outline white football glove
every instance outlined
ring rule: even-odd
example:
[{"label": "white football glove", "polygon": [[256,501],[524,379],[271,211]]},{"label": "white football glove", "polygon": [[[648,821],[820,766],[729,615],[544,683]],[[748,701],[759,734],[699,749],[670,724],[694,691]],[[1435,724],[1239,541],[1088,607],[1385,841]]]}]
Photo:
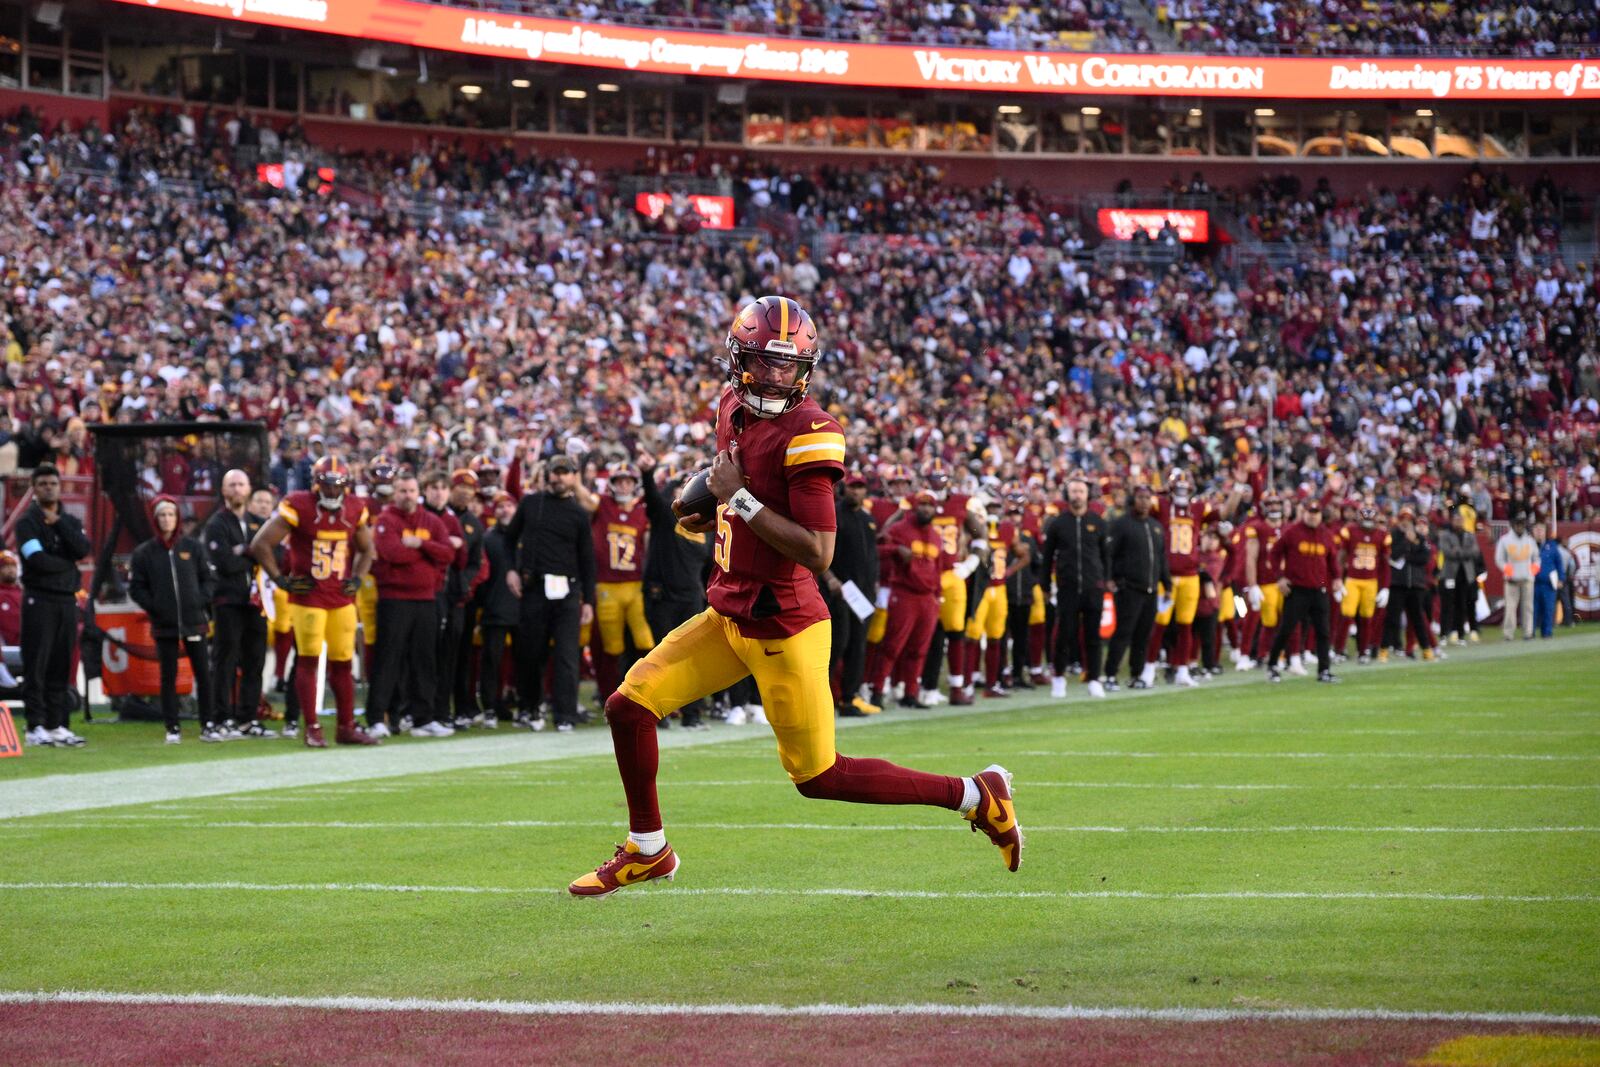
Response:
[{"label": "white football glove", "polygon": [[1376,608],[1385,610],[1389,599],[1389,588],[1383,588],[1377,592],[1375,600]]},{"label": "white football glove", "polygon": [[1163,594],[1158,597],[1157,610],[1157,615],[1164,615],[1170,610],[1173,605],[1174,601],[1172,596]]},{"label": "white football glove", "polygon": [[1248,606],[1246,598],[1238,594],[1233,594],[1233,600],[1236,617],[1243,618],[1248,612]]},{"label": "white football glove", "polygon": [[1247,593],[1248,602],[1251,610],[1259,611],[1263,601],[1263,594],[1260,585],[1253,585],[1248,588]]}]

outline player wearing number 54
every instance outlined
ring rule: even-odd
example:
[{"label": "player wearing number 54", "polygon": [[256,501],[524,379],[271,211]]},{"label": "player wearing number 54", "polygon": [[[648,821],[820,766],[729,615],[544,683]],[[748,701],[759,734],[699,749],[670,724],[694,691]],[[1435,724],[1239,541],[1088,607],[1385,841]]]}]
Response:
[{"label": "player wearing number 54", "polygon": [[[290,493],[251,542],[251,554],[271,581],[287,590],[297,653],[293,686],[305,719],[304,741],[308,747],[327,747],[315,711],[322,705],[316,674],[318,660],[326,645],[328,683],[334,695],[337,712],[337,743],[371,745],[379,742],[355,725],[353,668],[356,628],[355,596],[374,559],[374,544],[366,501],[350,492],[352,481],[349,465],[336,456],[323,456],[312,468],[312,490]],[[273,548],[287,538],[287,573],[280,572]]]}]

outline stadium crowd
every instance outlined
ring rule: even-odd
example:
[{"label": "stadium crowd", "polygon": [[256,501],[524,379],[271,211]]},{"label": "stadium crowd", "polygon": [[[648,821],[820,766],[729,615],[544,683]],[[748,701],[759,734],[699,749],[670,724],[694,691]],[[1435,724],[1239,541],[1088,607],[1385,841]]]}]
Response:
[{"label": "stadium crowd", "polygon": [[1290,2],[1227,0],[1160,0],[1157,14],[1184,48],[1240,54],[1262,52],[1328,55],[1404,55],[1430,52],[1540,58],[1556,55],[1594,55],[1600,48],[1600,13],[1591,4],[1537,0],[1469,6],[1405,0],[1327,0]]},{"label": "stadium crowd", "polygon": [[1128,15],[1121,0],[1078,0],[1030,8],[1012,4],[939,0],[741,0],[737,4],[710,0],[654,0],[644,3],[627,0],[584,0],[557,4],[540,0],[479,0],[477,7],[596,22],[641,23],[734,32],[794,35],[830,39],[1049,50],[1094,46],[1116,51],[1148,51],[1149,37]]},{"label": "stadium crowd", "polygon": [[[1477,620],[1440,575],[1443,532],[1522,514],[1583,520],[1600,512],[1595,278],[1551,258],[1554,190],[1543,181],[1525,190],[1478,170],[1453,192],[1383,191],[1355,205],[1278,178],[1242,198],[1260,235],[1298,242],[1308,254],[1290,268],[1247,267],[1231,278],[1200,258],[1163,266],[1094,264],[1064,209],[1023,188],[956,189],[929,165],[775,175],[746,159],[733,168],[743,192],[809,218],[823,233],[814,258],[757,238],[744,244],[648,233],[608,176],[579,160],[443,147],[408,158],[339,158],[336,182],[290,166],[278,191],[229,162],[239,123],[214,114],[193,125],[136,110],[116,131],[45,129],[25,114],[11,122],[0,236],[6,397],[0,467],[86,473],[95,463],[86,426],[101,421],[261,419],[270,430],[272,494],[309,493],[324,456],[348,465],[353,498],[411,471],[438,512],[456,503],[482,525],[569,462],[584,510],[630,505],[659,472],[687,472],[708,463],[720,341],[737,309],[760,292],[790,293],[817,316],[825,352],[811,390],[843,424],[857,503],[874,510],[879,534],[914,517],[926,488],[942,532],[940,591],[953,604],[956,572],[971,610],[943,620],[924,650],[863,657],[864,687],[841,680],[841,712],[876,710],[893,669],[904,701],[926,705],[946,659],[951,699],[1042,681],[1056,577],[1044,568],[1051,528],[1079,475],[1086,508],[1106,517],[1104,582],[1119,583],[1107,670],[1083,658],[1105,588],[1076,589],[1081,640],[1051,643],[1053,675],[1113,685],[1122,653],[1147,685],[1160,656],[1185,683],[1218,666],[1220,634],[1241,664],[1267,656],[1274,544],[1282,527],[1317,512],[1337,538],[1346,525],[1384,530],[1385,553],[1413,544],[1401,610],[1357,597],[1357,653],[1433,648],[1432,625],[1464,639]],[[539,718],[543,696],[527,678],[513,701],[458,676],[441,684],[445,702],[396,713],[388,729]],[[149,496],[214,496],[223,472],[179,446],[147,455]],[[1194,525],[1182,561],[1122,559],[1141,487],[1166,538],[1176,522]],[[441,618],[494,588],[488,552],[458,574]],[[611,649],[648,643],[636,612],[591,627]],[[633,579],[649,566],[650,523],[634,519]],[[625,652],[591,650],[602,698]],[[995,602],[987,583],[1009,590],[998,623],[966,617]],[[740,691],[723,702],[748,719],[760,698]],[[473,670],[466,625],[453,669]],[[592,549],[618,550],[606,519]],[[1343,572],[1306,578],[1328,595]],[[885,556],[883,587],[905,578]],[[233,709],[238,734],[255,709]]]}]

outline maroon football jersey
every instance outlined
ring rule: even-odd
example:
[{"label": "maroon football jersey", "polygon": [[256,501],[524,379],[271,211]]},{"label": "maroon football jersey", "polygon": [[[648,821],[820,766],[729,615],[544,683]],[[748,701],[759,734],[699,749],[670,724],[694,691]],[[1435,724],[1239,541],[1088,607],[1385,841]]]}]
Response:
[{"label": "maroon football jersey", "polygon": [[616,583],[641,581],[645,555],[645,536],[649,523],[642,498],[637,498],[624,508],[609,494],[602,497],[592,519],[592,526],[597,582]]},{"label": "maroon football jersey", "polygon": [[308,607],[335,609],[351,604],[354,598],[343,593],[340,587],[351,575],[355,556],[354,533],[367,525],[369,520],[366,500],[353,494],[346,494],[339,510],[331,511],[320,506],[316,494],[309,491],[298,491],[287,496],[279,506],[279,515],[292,527],[288,536],[287,573],[297,575],[309,575],[317,584],[311,593],[291,595],[290,602]]},{"label": "maroon football jersey", "polygon": [[1157,515],[1166,528],[1169,568],[1173,577],[1198,575],[1200,563],[1199,532],[1202,526],[1216,521],[1215,513],[1209,504],[1201,501],[1191,501],[1184,507],[1177,507],[1170,497],[1162,496],[1158,502]]},{"label": "maroon football jersey", "polygon": [[[736,621],[742,634],[757,638],[778,638],[795,634],[830,616],[813,574],[761,540],[727,504],[719,507],[708,599],[714,610]],[[790,519],[789,496],[791,481],[821,472],[836,482],[844,477],[845,440],[841,426],[810,397],[785,414],[765,420],[748,411],[728,387],[719,399],[716,448],[721,452],[736,443],[748,490],[765,506]]]}]

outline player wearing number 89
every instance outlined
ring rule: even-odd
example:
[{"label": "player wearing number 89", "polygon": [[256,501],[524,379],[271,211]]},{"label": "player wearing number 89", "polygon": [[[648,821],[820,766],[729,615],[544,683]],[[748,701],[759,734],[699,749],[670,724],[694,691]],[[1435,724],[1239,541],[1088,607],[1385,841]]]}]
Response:
[{"label": "player wearing number 89", "polygon": [[[378,744],[355,724],[352,661],[355,649],[356,619],[355,596],[372,563],[374,547],[365,501],[350,492],[352,480],[348,465],[335,456],[324,456],[312,467],[312,490],[290,493],[251,542],[251,553],[273,582],[287,590],[297,653],[293,685],[305,718],[304,742],[310,747],[327,747],[316,717],[321,695],[316,686],[316,665],[326,643],[328,683],[333,692],[337,711],[337,742],[343,744]],[[287,538],[287,574],[280,573],[272,548]]]},{"label": "player wearing number 89", "polygon": [[816,329],[809,315],[791,298],[767,295],[741,309],[726,339],[731,382],[718,402],[717,453],[708,483],[721,502],[712,520],[680,519],[691,532],[716,532],[708,608],[674,630],[631,670],[606,707],[630,816],[630,836],[610,860],[569,886],[574,895],[603,896],[629,884],[675,875],[680,860],[666,840],[656,792],[658,720],[686,704],[753,675],[776,739],[781,763],[800,792],[809,798],[885,804],[925,804],[959,811],[999,847],[1007,867],[1017,870],[1022,842],[1010,796],[1009,773],[994,766],[969,779],[929,774],[879,760],[842,757],[834,748],[834,706],[829,684],[831,622],[815,577],[831,563],[836,525],[832,485],[844,475],[845,439],[840,425],[806,395],[819,350]]}]

